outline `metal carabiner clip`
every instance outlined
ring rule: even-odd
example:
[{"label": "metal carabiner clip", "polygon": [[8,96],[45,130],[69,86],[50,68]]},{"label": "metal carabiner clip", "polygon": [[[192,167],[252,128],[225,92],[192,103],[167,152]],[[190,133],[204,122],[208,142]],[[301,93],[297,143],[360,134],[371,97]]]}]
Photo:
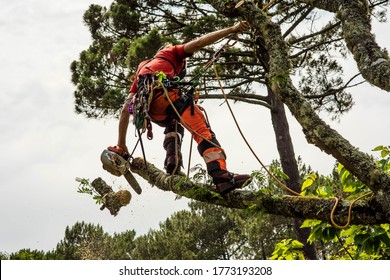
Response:
[{"label": "metal carabiner clip", "polygon": [[[234,34],[232,34],[229,39],[225,45],[226,46],[231,47],[235,45],[238,41],[237,40],[238,34],[236,33]],[[229,43],[232,41],[233,41],[233,43]]]}]

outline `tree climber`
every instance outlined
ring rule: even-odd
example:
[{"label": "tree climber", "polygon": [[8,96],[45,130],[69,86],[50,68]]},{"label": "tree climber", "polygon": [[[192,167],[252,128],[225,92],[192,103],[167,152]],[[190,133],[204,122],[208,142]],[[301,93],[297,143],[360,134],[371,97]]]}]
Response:
[{"label": "tree climber", "polygon": [[151,91],[152,98],[148,101],[147,114],[151,121],[165,128],[165,137],[163,146],[166,151],[164,166],[168,174],[172,174],[182,166],[181,143],[184,132],[183,126],[189,130],[198,145],[198,150],[206,164],[208,173],[212,178],[217,192],[223,195],[243,185],[251,177],[245,174],[241,175],[228,172],[226,166],[226,156],[215,135],[208,124],[204,115],[200,108],[194,104],[192,98],[188,99],[177,86],[167,87],[165,93],[161,88],[150,90],[150,86],[156,78],[163,82],[169,81],[180,75],[185,69],[185,59],[206,46],[210,45],[231,34],[241,32],[249,28],[249,22],[243,21],[230,27],[209,33],[182,45],[168,45],[159,51],[152,59],[141,62],[137,70],[136,77],[130,89],[129,95],[121,111],[119,122],[117,146],[127,152],[126,137],[130,116],[140,99],[140,92],[146,89]]}]

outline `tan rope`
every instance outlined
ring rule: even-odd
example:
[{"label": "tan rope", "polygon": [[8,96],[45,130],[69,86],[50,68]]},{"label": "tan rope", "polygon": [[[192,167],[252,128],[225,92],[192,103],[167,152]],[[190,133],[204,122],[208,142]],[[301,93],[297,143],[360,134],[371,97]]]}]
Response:
[{"label": "tan rope", "polygon": [[264,11],[268,9],[268,8],[276,2],[276,0],[273,0],[271,1],[261,9]]},{"label": "tan rope", "polygon": [[345,225],[341,226],[337,224],[334,220],[334,213],[337,207],[339,202],[339,198],[335,197],[334,196],[335,202],[335,204],[332,209],[330,216],[331,221],[333,225],[334,226],[339,229],[343,229],[349,226],[351,221],[352,211],[352,206],[358,201],[369,195],[373,195],[373,192],[370,192],[360,196],[351,202],[351,203],[348,209],[347,223]]},{"label": "tan rope", "polygon": [[243,139],[250,150],[254,156],[257,160],[270,176],[284,188],[289,192],[295,195],[299,196],[300,194],[289,188],[271,173],[268,169],[263,163],[257,155],[251,146],[243,133],[230,105],[227,96],[221,83],[219,75],[216,66],[215,62],[214,64],[214,71],[223,96],[231,114],[238,130]]},{"label": "tan rope", "polygon": [[179,157],[178,144],[178,135],[177,122],[175,122],[175,167],[172,173],[172,175],[176,174],[176,172],[178,168],[179,164],[179,159],[180,161]]}]

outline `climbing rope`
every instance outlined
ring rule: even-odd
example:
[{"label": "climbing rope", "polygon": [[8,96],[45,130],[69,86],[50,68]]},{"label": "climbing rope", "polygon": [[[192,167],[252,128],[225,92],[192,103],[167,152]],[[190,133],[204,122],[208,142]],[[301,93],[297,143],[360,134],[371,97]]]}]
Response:
[{"label": "climbing rope", "polygon": [[192,133],[196,135],[209,143],[215,147],[221,149],[223,152],[223,148],[218,145],[200,134],[189,126],[183,119],[175,106],[168,93],[168,91],[167,89],[162,82],[161,82],[157,80],[153,82],[155,83],[154,84],[153,89],[162,89],[163,91],[164,97],[167,99],[175,113],[179,119],[181,124],[188,130]]},{"label": "climbing rope", "polygon": [[360,196],[351,202],[351,203],[348,209],[347,223],[345,225],[341,226],[337,224],[334,220],[334,213],[339,203],[339,198],[335,197],[332,199],[335,199],[335,203],[332,209],[330,216],[331,222],[333,225],[334,226],[339,229],[343,229],[349,226],[351,221],[352,211],[352,206],[358,201],[369,195],[374,195],[373,191],[365,194]]},{"label": "climbing rope", "polygon": [[276,0],[271,0],[269,3],[262,8],[263,11],[268,10],[268,8],[276,2]]},{"label": "climbing rope", "polygon": [[300,194],[289,188],[270,172],[257,155],[256,153],[251,146],[243,133],[231,107],[226,94],[222,85],[216,66],[215,62],[214,64],[214,70],[218,84],[219,84],[221,91],[226,103],[235,123],[238,130],[241,136],[253,155],[260,164],[266,171],[275,181],[289,192],[295,195],[299,196]]}]

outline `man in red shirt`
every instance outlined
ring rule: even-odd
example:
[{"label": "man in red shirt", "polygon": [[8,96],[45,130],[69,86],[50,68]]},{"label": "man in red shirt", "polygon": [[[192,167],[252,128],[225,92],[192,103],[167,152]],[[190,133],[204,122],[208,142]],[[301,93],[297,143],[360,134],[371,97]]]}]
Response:
[{"label": "man in red shirt", "polygon": [[[164,165],[168,174],[172,174],[176,167],[182,165],[182,160],[180,151],[182,138],[184,133],[184,125],[192,134],[192,136],[198,145],[198,150],[205,161],[209,175],[213,178],[216,190],[222,195],[242,186],[250,177],[249,175],[238,175],[227,171],[225,154],[214,134],[210,128],[202,112],[198,106],[184,106],[180,101],[181,94],[177,88],[173,88],[168,90],[168,98],[164,95],[163,91],[158,91],[154,92],[148,113],[152,121],[165,128],[165,137],[163,146],[167,153]],[[167,78],[173,78],[179,75],[184,66],[186,58],[192,56],[193,53],[231,34],[241,32],[249,28],[249,23],[244,21],[238,23],[233,26],[206,34],[199,38],[182,45],[168,46],[159,51],[153,59],[141,63],[137,70],[136,78],[131,87],[129,95],[121,111],[119,122],[119,132],[117,145],[128,152],[126,144],[126,137],[130,114],[129,109],[134,96],[138,93],[143,82],[158,73],[163,72]],[[178,119],[176,113],[172,108],[171,101],[182,116]],[[179,151],[179,157],[175,156],[177,151]],[[183,126],[179,124],[182,122]]]}]

